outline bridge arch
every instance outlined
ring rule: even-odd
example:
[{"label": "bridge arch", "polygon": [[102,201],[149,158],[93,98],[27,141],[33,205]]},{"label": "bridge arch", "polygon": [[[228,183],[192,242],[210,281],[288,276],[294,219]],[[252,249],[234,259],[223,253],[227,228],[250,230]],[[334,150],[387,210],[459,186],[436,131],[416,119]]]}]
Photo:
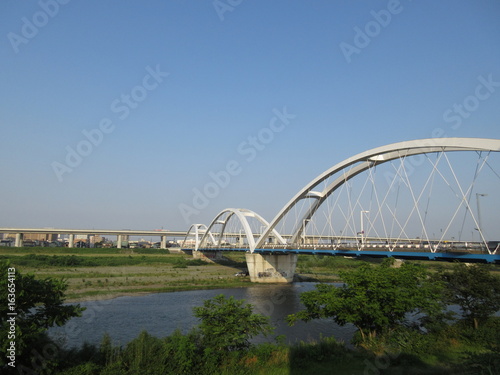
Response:
[{"label": "bridge arch", "polygon": [[194,250],[197,251],[199,247],[201,240],[204,235],[208,235],[212,240],[214,242],[216,241],[215,240],[212,234],[208,231],[208,227],[204,224],[193,224],[189,229],[186,234],[185,238],[181,246],[182,249],[186,248],[188,244],[189,238],[194,236]]},{"label": "bridge arch", "polygon": [[[267,228],[269,227],[269,223],[262,217],[258,214],[248,209],[236,208],[228,208],[221,211],[213,220],[208,227],[200,242],[199,247],[195,250],[208,247],[208,241],[211,240],[213,245],[220,248],[222,239],[227,227],[228,221],[234,217],[240,222],[247,240],[250,252],[254,251],[256,243],[254,234],[248,221],[248,218],[253,218],[259,221],[262,227]],[[278,232],[274,229],[268,231],[268,236],[272,235],[282,244],[286,244],[286,242]],[[212,234],[215,225],[222,225],[218,237],[218,241]]]},{"label": "bridge arch", "polygon": [[[270,234],[290,210],[299,202],[305,199],[314,199],[314,202],[303,216],[293,233],[291,243],[295,243],[304,231],[312,216],[331,194],[348,181],[359,174],[375,166],[397,159],[403,159],[410,156],[425,154],[456,151],[500,152],[500,140],[494,139],[468,138],[432,138],[401,142],[375,148],[355,155],[333,166],[312,180],[293,197],[280,211],[255,243],[255,248],[261,248]],[[320,191],[315,190],[320,184],[336,174],[341,174]]]}]

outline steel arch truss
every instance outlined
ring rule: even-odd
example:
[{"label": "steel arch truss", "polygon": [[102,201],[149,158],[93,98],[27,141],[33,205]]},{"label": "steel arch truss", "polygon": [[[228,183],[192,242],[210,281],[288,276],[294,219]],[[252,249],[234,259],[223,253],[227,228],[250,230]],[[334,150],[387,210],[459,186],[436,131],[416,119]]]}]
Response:
[{"label": "steel arch truss", "polygon": [[[259,221],[262,227],[266,228],[267,236],[273,236],[280,243],[284,245],[286,242],[275,229],[268,230],[269,224],[266,220],[256,213],[250,210],[238,208],[228,208],[219,213],[207,228],[206,232],[201,239],[198,248],[195,250],[213,247],[216,248],[221,248],[224,234],[226,234],[227,225],[230,219],[235,218],[238,220],[242,227],[243,231],[248,243],[248,247],[251,252],[253,252],[256,244],[255,237],[260,234],[254,234],[248,221],[248,218],[253,218]],[[217,225],[221,225],[221,231],[215,232],[214,228]]]},{"label": "steel arch truss", "polygon": [[199,247],[202,237],[206,235],[215,243],[215,237],[208,231],[208,227],[204,224],[193,224],[189,229],[183,242],[181,246],[182,249],[186,248],[189,244],[190,238],[194,236],[194,250],[197,251]]},{"label": "steel arch truss", "polygon": [[[296,243],[304,231],[307,224],[318,209],[333,192],[355,176],[375,166],[397,159],[403,159],[410,156],[433,153],[442,153],[454,151],[500,152],[500,140],[492,139],[466,138],[433,138],[396,143],[372,149],[353,156],[335,165],[318,176],[310,182],[293,197],[281,210],[256,242],[254,249],[263,247],[267,238],[275,229],[289,211],[299,202],[305,199],[315,199],[302,218],[292,234],[291,243]],[[318,186],[332,176],[333,181],[327,181],[328,185],[318,191]]]}]

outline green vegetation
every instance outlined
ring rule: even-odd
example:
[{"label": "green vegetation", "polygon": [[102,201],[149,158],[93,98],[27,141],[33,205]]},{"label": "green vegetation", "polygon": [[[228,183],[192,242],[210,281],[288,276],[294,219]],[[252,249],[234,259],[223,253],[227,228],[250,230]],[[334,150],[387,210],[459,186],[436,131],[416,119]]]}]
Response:
[{"label": "green vegetation", "polygon": [[210,300],[205,300],[203,307],[194,307],[194,316],[201,320],[200,329],[203,335],[203,344],[208,348],[218,351],[230,351],[246,349],[250,347],[250,339],[255,336],[261,334],[267,335],[272,332],[272,328],[269,323],[269,319],[261,314],[252,314],[252,307],[250,304],[244,305],[244,301],[235,300],[232,296],[227,300],[224,295],[220,295]]},{"label": "green vegetation", "polygon": [[[331,375],[352,374],[362,374],[366,366],[363,362],[367,357],[349,350],[331,338],[323,340],[319,343],[303,343],[290,347],[277,343],[267,343],[239,350],[217,351],[205,345],[203,332],[196,328],[184,335],[178,331],[168,337],[162,338],[154,337],[143,331],[139,336],[124,347],[114,347],[109,337],[104,338],[99,348],[86,348],[71,353],[73,362],[66,361],[56,373],[62,375],[100,374],[113,375],[149,374],[154,375],[173,374],[201,374],[245,375],[256,374],[266,375],[273,374],[327,374]],[[86,359],[92,357],[92,362]]]},{"label": "green vegetation", "polygon": [[[491,268],[487,266],[458,264],[453,265],[451,270],[439,269],[432,275],[421,265],[406,263],[399,268],[393,268],[390,259],[377,266],[363,265],[352,271],[339,273],[345,284],[339,288],[324,284],[318,284],[316,290],[302,293],[301,299],[306,309],[287,318],[291,324],[300,319],[306,321],[317,318],[331,318],[340,325],[351,323],[357,327],[359,334],[353,340],[359,350],[372,359],[364,362],[371,366],[372,373],[402,374],[500,374],[500,318],[491,316],[499,309],[500,279],[490,273]],[[464,315],[456,321],[452,320],[453,315],[445,311],[446,304],[458,303]]]},{"label": "green vegetation", "polygon": [[22,256],[0,256],[0,260],[9,260],[14,264],[18,266],[34,267],[39,268],[46,268],[59,266],[62,267],[102,267],[107,266],[111,267],[156,264],[170,264],[188,266],[201,266],[210,264],[198,259],[189,261],[185,258],[180,256],[172,257],[146,256],[145,255],[137,256],[128,255],[120,257],[114,256],[103,256],[95,257],[68,255],[61,256],[55,255],[50,256],[46,255],[29,254]]},{"label": "green vegetation", "polygon": [[436,279],[440,279],[444,281],[447,286],[444,300],[450,304],[455,304],[459,305],[465,320],[472,322],[476,330],[479,326],[479,324],[487,320],[489,316],[500,310],[500,278],[493,276],[490,272],[491,267],[468,266],[462,263],[456,265],[452,272],[441,272]]},{"label": "green vegetation", "polygon": [[354,324],[358,329],[363,342],[395,328],[407,322],[409,314],[425,313],[427,318],[434,316],[444,308],[439,298],[443,286],[438,282],[429,280],[427,271],[421,266],[405,263],[399,268],[392,268],[392,259],[387,259],[383,264],[377,267],[373,267],[368,264],[364,264],[350,272],[341,272],[340,275],[345,284],[340,288],[327,284],[319,284],[314,291],[302,293],[301,300],[307,309],[294,315],[290,315],[288,320],[292,324],[298,319],[306,321],[321,318],[332,318],[339,325],[350,323]]},{"label": "green vegetation", "polygon": [[240,254],[230,254],[228,258],[219,264],[209,263],[182,253],[172,253],[164,249],[69,248],[30,247],[22,248],[0,248],[0,260],[7,260],[20,271],[33,273],[42,278],[65,279],[67,284],[66,297],[72,302],[88,299],[109,298],[125,295],[205,289],[225,288],[247,286],[250,282],[248,277],[235,278],[234,274],[246,266]]},{"label": "green vegetation", "polygon": [[362,261],[358,261],[352,258],[336,257],[321,255],[298,255],[297,272],[305,280],[327,282],[342,281],[338,272],[353,270],[365,263]]},{"label": "green vegetation", "polygon": [[137,248],[133,249],[125,248],[120,249],[116,248],[84,248],[86,247],[79,248],[57,247],[0,247],[0,252],[6,254],[12,254],[16,255],[21,254],[64,254],[87,255],[96,255],[98,256],[104,254],[120,255],[127,254],[168,254],[171,252],[167,249],[143,248]]},{"label": "green vegetation", "polygon": [[[17,355],[23,374],[89,375],[140,374],[355,374],[410,374],[418,375],[445,374],[481,374],[488,375],[500,373],[500,317],[492,316],[500,307],[498,268],[481,265],[415,262],[408,262],[397,268],[389,261],[366,262],[357,260],[331,257],[299,257],[299,269],[308,271],[307,277],[342,280],[345,285],[337,288],[327,284],[317,284],[317,289],[300,295],[306,309],[289,317],[290,322],[320,318],[329,318],[341,324],[354,323],[360,330],[349,347],[331,337],[324,337],[320,341],[285,345],[282,337],[277,337],[274,343],[251,345],[251,337],[260,334],[270,334],[272,330],[266,317],[252,312],[252,305],[220,295],[193,309],[193,313],[201,322],[187,334],[178,331],[167,337],[159,338],[144,332],[124,346],[114,345],[110,336],[104,336],[101,345],[69,349],[60,348],[43,333],[52,324],[62,324],[82,310],[77,306],[63,305],[66,296],[100,296],[104,293],[134,293],[248,285],[248,278],[234,278],[234,272],[243,266],[244,253],[229,254],[224,266],[191,260],[182,254],[130,254],[118,249],[99,249],[113,252],[99,253],[90,248],[79,255],[66,252],[46,253],[30,247],[29,251],[0,250],[0,254],[9,259],[12,265],[2,261],[2,283],[8,282],[7,270],[14,265],[25,271],[35,272],[40,280],[29,274],[15,273],[21,325],[16,333],[21,350]],[[0,347],[4,352],[8,349],[6,311],[1,310],[2,327]],[[450,316],[443,307],[452,303],[459,304],[461,316]],[[0,372],[8,374],[9,368],[1,368]],[[2,294],[9,290],[4,285]]]},{"label": "green vegetation", "polygon": [[23,275],[5,261],[0,261],[0,315],[0,336],[2,340],[0,344],[0,367],[13,368],[14,363],[19,370],[22,365],[28,365],[34,361],[34,357],[39,354],[32,348],[41,348],[47,345],[48,340],[45,333],[48,328],[54,325],[64,325],[71,317],[79,316],[84,309],[77,305],[65,305],[64,293],[67,287],[63,280],[46,279],[40,280],[31,275]]}]

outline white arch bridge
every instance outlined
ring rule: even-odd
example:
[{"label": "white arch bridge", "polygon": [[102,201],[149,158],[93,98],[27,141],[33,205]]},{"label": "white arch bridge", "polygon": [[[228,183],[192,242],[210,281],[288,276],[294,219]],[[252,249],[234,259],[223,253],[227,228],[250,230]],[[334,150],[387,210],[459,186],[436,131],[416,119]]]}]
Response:
[{"label": "white arch bridge", "polygon": [[220,212],[209,225],[192,224],[181,247],[186,250],[193,250],[195,254],[225,251],[245,251],[252,280],[261,282],[292,281],[297,254],[313,254],[355,256],[368,256],[444,260],[479,261],[500,264],[499,242],[500,238],[500,140],[472,138],[433,138],[396,143],[363,152],[334,165],[307,184],[281,209],[270,223],[255,212],[239,208],[229,208]]}]

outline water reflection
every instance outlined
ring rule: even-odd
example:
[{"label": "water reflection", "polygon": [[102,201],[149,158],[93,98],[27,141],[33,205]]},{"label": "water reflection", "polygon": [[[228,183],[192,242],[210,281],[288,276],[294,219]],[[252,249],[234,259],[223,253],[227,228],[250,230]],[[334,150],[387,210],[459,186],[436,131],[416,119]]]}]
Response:
[{"label": "water reflection", "polygon": [[121,297],[110,300],[84,302],[80,304],[88,308],[80,318],[74,318],[63,327],[50,328],[49,334],[68,347],[79,346],[83,343],[99,344],[104,334],[109,333],[114,343],[123,345],[135,338],[144,330],[157,337],[168,336],[178,329],[185,333],[200,323],[192,314],[193,307],[203,305],[204,301],[221,294],[239,299],[245,299],[247,303],[254,305],[254,311],[270,317],[271,322],[276,328],[273,336],[266,339],[261,337],[256,338],[254,342],[273,341],[276,335],[285,335],[288,342],[316,340],[323,336],[333,336],[348,343],[355,329],[352,325],[340,327],[331,320],[317,320],[306,323],[300,322],[290,328],[285,321],[286,316],[303,309],[300,299],[300,293],[314,289],[314,283],[295,283],[295,284],[261,286],[233,289],[205,290],[154,294],[135,297]]}]

